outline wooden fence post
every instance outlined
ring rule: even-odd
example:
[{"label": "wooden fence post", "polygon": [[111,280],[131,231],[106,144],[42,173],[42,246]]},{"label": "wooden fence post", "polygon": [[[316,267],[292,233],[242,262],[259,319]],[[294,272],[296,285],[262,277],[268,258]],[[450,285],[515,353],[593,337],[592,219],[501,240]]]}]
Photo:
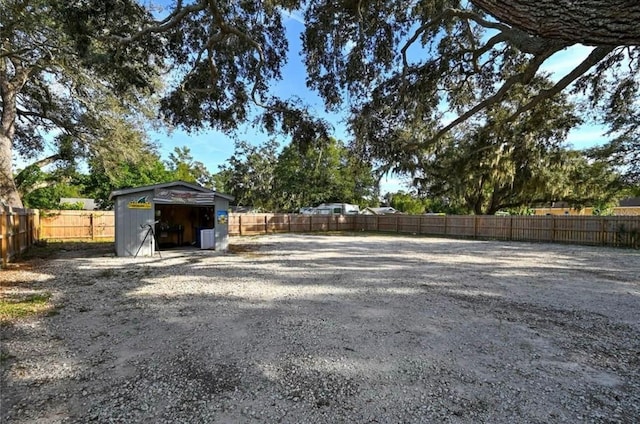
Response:
[{"label": "wooden fence post", "polygon": [[314,215],[309,215],[309,231],[311,232],[313,231],[312,216]]},{"label": "wooden fence post", "polygon": [[264,216],[264,233],[266,234],[270,233],[268,231],[268,221],[266,213]]},{"label": "wooden fence post", "polygon": [[90,232],[91,240],[94,241],[95,239],[94,220],[94,214],[92,211],[89,216]]},{"label": "wooden fence post", "polygon": [[34,215],[34,220],[32,229],[33,233],[33,237],[34,241],[39,241],[40,237],[39,229],[40,225],[40,212],[39,210],[35,210]]},{"label": "wooden fence post", "polygon": [[240,215],[237,215],[238,218],[239,234],[241,236],[243,235],[242,222],[242,215],[238,214]]},{"label": "wooden fence post", "polygon": [[509,241],[513,241],[513,215],[510,216],[509,227]]},{"label": "wooden fence post", "polygon": [[556,222],[555,215],[550,215],[551,217],[552,223],[551,240],[549,241],[554,242],[556,238]]},{"label": "wooden fence post", "polygon": [[606,245],[606,227],[607,229],[606,223],[606,219],[605,217],[601,217],[601,243],[602,245]]},{"label": "wooden fence post", "polygon": [[7,233],[6,220],[7,208],[3,206],[0,209],[0,254],[1,264],[3,267],[6,266],[8,259]]},{"label": "wooden fence post", "polygon": [[444,222],[444,235],[447,235],[448,219],[448,215],[445,215]]},{"label": "wooden fence post", "polygon": [[477,237],[477,233],[478,219],[478,215],[474,215],[473,235],[473,238],[476,239]]}]

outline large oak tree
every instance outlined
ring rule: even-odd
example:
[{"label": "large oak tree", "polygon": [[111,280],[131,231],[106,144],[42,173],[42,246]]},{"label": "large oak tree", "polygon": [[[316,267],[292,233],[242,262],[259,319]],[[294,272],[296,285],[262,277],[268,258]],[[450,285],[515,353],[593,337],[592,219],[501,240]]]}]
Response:
[{"label": "large oak tree", "polygon": [[[209,127],[231,132],[252,117],[270,131],[282,130],[304,143],[325,134],[326,124],[312,117],[294,101],[275,98],[269,94],[269,82],[281,77],[280,71],[286,61],[287,42],[283,19],[283,10],[298,7],[300,2],[216,1],[176,1],[160,12],[149,3],[132,0],[90,0],[79,2],[63,0],[3,0],[0,9],[0,95],[2,110],[0,132],[0,184],[2,200],[13,206],[20,206],[21,202],[14,178],[13,160],[19,155],[25,159],[39,159],[38,167],[66,158],[60,146],[73,146],[63,151],[74,157],[83,154],[93,157],[102,155],[102,148],[108,148],[126,156],[129,146],[114,143],[112,133],[114,129],[103,117],[107,115],[122,117],[119,127],[128,124],[134,126],[136,115],[154,94],[161,96],[156,114],[170,124],[191,130]],[[157,82],[162,76],[166,85],[160,91]],[[251,108],[259,104],[260,112],[252,115]],[[40,156],[45,152],[53,153],[43,161]]]},{"label": "large oak tree", "polygon": [[[119,99],[123,117],[136,113],[138,102],[155,92],[157,79],[164,71],[168,85],[161,93],[159,115],[172,124],[191,129],[209,127],[230,131],[253,116],[268,130],[283,130],[300,143],[313,143],[319,135],[326,138],[326,126],[294,102],[271,95],[270,83],[280,78],[288,50],[283,13],[305,7],[306,30],[303,38],[309,85],[320,92],[329,108],[341,107],[348,98],[355,122],[379,121],[392,126],[398,116],[405,125],[416,122],[431,129],[415,141],[421,149],[437,141],[490,107],[503,101],[512,88],[528,84],[540,74],[541,66],[558,52],[577,44],[592,46],[592,52],[552,86],[534,93],[510,119],[514,120],[548,98],[568,89],[585,94],[591,110],[600,110],[618,138],[609,155],[628,162],[637,150],[637,103],[640,27],[640,7],[635,0],[606,1],[534,0],[501,1],[405,0],[366,2],[359,0],[322,0],[305,3],[299,0],[257,1],[174,0],[163,12],[150,8],[149,3],[132,0],[88,0],[80,2],[61,0],[3,0],[0,9],[0,94],[2,109],[0,127],[0,179],[3,200],[13,205],[21,205],[13,177],[12,161],[16,152],[37,157],[48,135],[75,147],[74,152],[92,152],[94,140],[109,140],[109,128],[102,126],[100,99]],[[442,120],[445,111],[455,115],[453,119]],[[375,104],[373,93],[382,101]]]},{"label": "large oak tree", "polygon": [[608,152],[637,171],[639,164],[633,158],[638,156],[638,92],[640,61],[640,4],[634,0],[612,1],[529,0],[505,1],[406,0],[373,2],[353,1],[314,1],[306,11],[307,24],[304,41],[309,84],[322,94],[329,108],[340,108],[347,98],[352,111],[352,124],[357,137],[373,151],[373,157],[385,163],[401,161],[401,150],[380,136],[372,142],[373,128],[387,133],[399,129],[421,128],[419,132],[404,149],[427,149],[465,125],[483,119],[490,108],[505,101],[511,92],[543,75],[543,66],[557,54],[576,45],[591,46],[590,53],[565,73],[557,76],[555,84],[534,91],[507,120],[515,121],[538,105],[563,92],[582,96],[585,116],[590,111],[595,122],[608,124],[616,140]]}]

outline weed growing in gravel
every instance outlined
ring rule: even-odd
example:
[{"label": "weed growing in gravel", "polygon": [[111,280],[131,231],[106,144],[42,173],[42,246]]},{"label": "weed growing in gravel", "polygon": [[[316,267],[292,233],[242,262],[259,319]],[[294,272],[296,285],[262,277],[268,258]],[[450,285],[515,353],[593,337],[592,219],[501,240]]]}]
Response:
[{"label": "weed growing in gravel", "polygon": [[43,293],[41,294],[34,294],[20,298],[10,298],[0,299],[0,323],[4,324],[18,318],[20,318],[36,314],[46,311],[51,307],[48,301],[51,297],[51,293]]},{"label": "weed growing in gravel", "polygon": [[10,353],[0,350],[0,364],[5,362],[11,359],[15,358],[15,356],[10,354]]},{"label": "weed growing in gravel", "polygon": [[114,269],[108,268],[102,270],[98,273],[98,277],[107,279],[115,277],[116,273]]}]

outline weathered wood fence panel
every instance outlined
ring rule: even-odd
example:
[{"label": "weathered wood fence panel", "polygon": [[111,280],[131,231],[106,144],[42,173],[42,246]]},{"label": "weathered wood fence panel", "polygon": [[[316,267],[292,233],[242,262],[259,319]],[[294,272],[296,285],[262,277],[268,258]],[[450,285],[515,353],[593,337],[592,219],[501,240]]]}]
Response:
[{"label": "weathered wood fence panel", "polygon": [[6,264],[18,255],[23,252],[38,240],[38,225],[39,215],[38,210],[13,208],[6,206],[0,206],[0,257],[2,266],[6,266]]},{"label": "weathered wood fence panel", "polygon": [[327,231],[352,231],[354,226],[353,221],[354,217],[338,215],[309,215],[287,214],[230,214],[229,219],[229,235],[252,235],[285,232],[304,232]]},{"label": "weathered wood fence panel", "polygon": [[[229,235],[244,235],[291,232],[340,231],[372,231],[392,233],[522,241],[548,242],[640,248],[640,216],[499,216],[383,215],[309,215],[287,214],[229,214]],[[113,241],[115,236],[114,211],[41,211],[25,209],[14,209],[2,206],[0,210],[0,254],[3,265],[38,240],[85,241]]]},{"label": "weathered wood fence panel", "polygon": [[482,238],[489,238],[503,240],[508,240],[512,239],[512,217],[490,216],[476,216],[476,226],[475,237]]},{"label": "weathered wood fence panel", "polygon": [[247,214],[239,215],[231,214],[230,219],[230,235],[261,234],[280,232],[346,231],[373,231],[393,233],[523,241],[555,242],[577,244],[637,247],[640,228],[640,217],[636,216],[604,217],[588,216],[451,216],[429,215],[414,216],[408,215],[357,215],[353,216],[277,214]]},{"label": "weathered wood fence panel", "polygon": [[421,229],[420,234],[425,234],[443,236],[447,234],[447,227],[448,217],[443,215],[426,215],[421,217]]},{"label": "weathered wood fence panel", "polygon": [[114,211],[89,211],[67,210],[55,211],[49,210],[40,212],[40,239],[46,240],[77,241],[113,241],[115,237]]}]

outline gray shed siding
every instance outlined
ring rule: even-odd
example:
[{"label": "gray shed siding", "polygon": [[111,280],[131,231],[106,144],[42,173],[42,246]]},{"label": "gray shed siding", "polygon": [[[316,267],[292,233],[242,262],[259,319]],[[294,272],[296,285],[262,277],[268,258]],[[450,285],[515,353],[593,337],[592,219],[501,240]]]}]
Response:
[{"label": "gray shed siding", "polygon": [[[219,222],[215,222],[215,251],[224,251],[228,249],[229,240],[228,233],[228,227],[229,223],[227,218],[227,222],[223,224]],[[216,213],[219,211],[229,211],[229,200],[220,197],[216,197],[215,202],[215,207]]]},{"label": "gray shed siding", "polygon": [[[117,256],[153,256],[156,251],[156,243],[159,239],[154,239],[149,230],[149,226],[158,232],[163,229],[156,229],[156,220],[162,220],[160,213],[168,212],[170,217],[175,217],[180,230],[187,228],[188,239],[181,239],[186,231],[181,231],[176,241],[170,234],[170,229],[166,228],[164,242],[173,245],[168,247],[196,245],[199,237],[193,232],[200,225],[202,230],[214,227],[214,250],[228,250],[228,214],[229,202],[233,197],[215,192],[187,182],[178,181],[113,191],[111,195],[115,203],[115,248]],[[130,207],[129,202],[136,202],[142,198],[150,205],[149,209]],[[212,220],[207,214],[211,208],[215,209],[215,215]],[[185,196],[183,192],[192,192],[196,194]],[[164,222],[159,225],[177,225]]]},{"label": "gray shed siding", "polygon": [[[154,226],[154,206],[152,201],[154,192],[151,190],[127,195],[117,196],[115,200],[115,236],[116,254],[119,256],[134,256],[140,247],[139,256],[153,256],[155,245],[155,241],[150,235],[142,247],[140,246],[148,230],[147,224]],[[128,202],[135,201],[143,196],[147,196],[147,201],[152,203],[152,209],[129,209]]]}]

